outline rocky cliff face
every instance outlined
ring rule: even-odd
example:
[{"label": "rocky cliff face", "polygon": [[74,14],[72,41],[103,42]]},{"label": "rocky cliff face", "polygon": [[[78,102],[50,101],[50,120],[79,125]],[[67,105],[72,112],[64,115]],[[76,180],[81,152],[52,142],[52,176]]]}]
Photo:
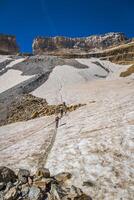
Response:
[{"label": "rocky cliff face", "polygon": [[69,51],[70,53],[70,50],[73,50],[73,52],[77,52],[78,50],[86,52],[91,51],[97,49],[107,49],[107,48],[119,45],[128,41],[128,38],[122,33],[107,33],[109,34],[91,36],[87,37],[80,38],[76,38],[58,37],[38,37],[34,39],[33,44],[33,51],[35,54],[47,52],[53,52],[58,51],[63,52],[63,50]]},{"label": "rocky cliff face", "polygon": [[19,49],[17,44],[16,42],[16,38],[15,36],[7,35],[0,34],[0,54],[14,54],[18,53]]}]

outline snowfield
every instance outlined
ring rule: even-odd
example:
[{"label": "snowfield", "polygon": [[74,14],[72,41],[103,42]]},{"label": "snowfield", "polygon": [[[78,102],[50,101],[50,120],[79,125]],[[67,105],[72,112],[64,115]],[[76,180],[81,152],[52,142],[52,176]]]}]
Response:
[{"label": "snowfield", "polygon": [[32,77],[33,76],[24,76],[20,75],[23,73],[20,71],[11,69],[9,70],[4,74],[1,76],[0,77],[0,83],[1,87],[0,88],[0,93],[1,93],[7,90],[20,83]]},{"label": "snowfield", "polygon": [[[73,177],[68,183],[81,187],[86,193],[91,195],[94,200],[134,200],[134,136],[134,86],[133,75],[126,78],[119,78],[119,73],[129,66],[122,66],[111,63],[108,61],[104,61],[97,59],[77,59],[77,61],[87,66],[87,68],[78,69],[70,65],[57,65],[50,74],[46,82],[41,85],[32,92],[33,95],[44,98],[51,104],[56,104],[64,101],[69,104],[86,103],[86,105],[71,113],[67,113],[60,121],[59,129],[55,130],[54,116],[38,118],[33,120],[8,125],[0,127],[0,165],[5,165],[14,169],[25,168],[35,171],[38,166],[44,166],[49,168],[52,174],[55,174],[64,171],[68,171],[72,173]],[[85,181],[91,182],[93,186],[82,186]]]},{"label": "snowfield", "polygon": [[22,62],[26,59],[22,58],[14,60],[13,60],[7,56],[1,56],[0,59],[0,63],[1,63],[7,60],[12,60],[8,65],[0,70],[0,73],[5,72],[1,75],[0,76],[0,93],[1,93],[13,87],[26,80],[27,80],[33,76],[23,76],[21,71],[17,70],[10,69],[13,67],[13,66]]},{"label": "snowfield", "polygon": [[[126,70],[129,66],[115,64],[110,62],[111,61],[101,61],[100,59],[94,58],[90,58],[92,59],[76,59],[79,63],[83,64],[88,67],[84,69],[79,69],[72,66],[67,65],[57,66],[54,68],[47,81],[31,93],[35,96],[46,99],[48,103],[52,104],[56,104],[61,103],[65,100],[68,104],[87,102],[89,97],[90,89],[94,91],[97,89],[94,87],[94,83],[96,83],[101,84],[102,80],[112,80],[121,79],[119,76],[122,71]],[[90,98],[92,99],[92,95]],[[73,96],[71,95],[74,94]]]}]

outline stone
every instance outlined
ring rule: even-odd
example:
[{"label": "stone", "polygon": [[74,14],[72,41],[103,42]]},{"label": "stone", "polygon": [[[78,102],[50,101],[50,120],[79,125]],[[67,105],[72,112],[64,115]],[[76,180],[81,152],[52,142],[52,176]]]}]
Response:
[{"label": "stone", "polygon": [[[71,188],[67,187],[67,185],[63,183],[72,177],[72,175],[71,174],[67,172],[63,172],[56,175],[57,176],[50,177],[50,173],[48,169],[44,168],[39,168],[36,173],[36,175],[30,176],[30,172],[27,170],[23,169],[19,169],[18,174],[18,179],[15,179],[15,183],[10,181],[8,183],[2,182],[0,182],[1,191],[0,192],[0,200],[93,200],[90,198],[92,197],[85,195],[81,189],[74,186],[71,186]],[[24,184],[23,182],[24,180],[28,181]],[[3,174],[1,176],[3,179]]]},{"label": "stone", "polygon": [[39,177],[50,178],[50,173],[49,169],[43,168],[44,167],[40,168],[39,168],[36,173],[36,176]]},{"label": "stone", "polygon": [[4,194],[1,190],[0,193],[0,200],[4,200]]},{"label": "stone", "polygon": [[4,189],[3,188],[7,185],[3,182],[0,182],[0,191]]},{"label": "stone", "polygon": [[26,184],[24,185],[22,185],[21,192],[22,197],[24,197],[28,195],[30,189],[28,185]]},{"label": "stone", "polygon": [[40,188],[34,186],[33,185],[30,189],[28,196],[29,200],[42,200],[43,196],[43,195]]},{"label": "stone", "polygon": [[15,171],[13,171],[10,169],[6,167],[2,166],[0,168],[0,182],[8,183],[9,182],[15,182],[16,180],[16,176],[14,172]]},{"label": "stone", "polygon": [[28,182],[28,177],[30,176],[30,172],[28,170],[24,169],[19,169],[18,176],[18,180],[22,183],[24,184]]},{"label": "stone", "polygon": [[8,182],[6,185],[6,188],[4,192],[6,193],[7,192],[14,186],[12,182]]},{"label": "stone", "polygon": [[47,185],[46,181],[40,180],[41,181],[36,181],[32,184],[35,186],[39,188],[43,191],[47,190],[46,189],[46,185]]},{"label": "stone", "polygon": [[83,191],[81,189],[74,186],[72,186],[68,195],[68,199],[73,200],[91,200],[93,199],[89,196],[83,193]]},{"label": "stone", "polygon": [[4,199],[5,200],[15,200],[17,197],[17,189],[14,187],[12,188],[5,194]]},{"label": "stone", "polygon": [[25,169],[19,169],[18,176],[18,177],[21,176],[27,177],[30,176],[30,171]]},{"label": "stone", "polygon": [[95,183],[89,180],[87,181],[85,181],[83,182],[83,186],[91,187],[95,186]]},{"label": "stone", "polygon": [[28,184],[31,186],[33,183],[33,181],[31,177],[28,177]]},{"label": "stone", "polygon": [[69,173],[67,172],[64,172],[60,173],[54,176],[55,179],[59,182],[64,182],[72,177],[73,176]]},{"label": "stone", "polygon": [[62,192],[59,193],[61,194],[59,194],[57,186],[54,184],[52,184],[51,187],[50,196],[49,194],[49,199],[52,199],[61,200],[60,195],[62,196]]},{"label": "stone", "polygon": [[36,111],[32,113],[31,118],[32,119],[36,118],[36,117],[40,114]]}]

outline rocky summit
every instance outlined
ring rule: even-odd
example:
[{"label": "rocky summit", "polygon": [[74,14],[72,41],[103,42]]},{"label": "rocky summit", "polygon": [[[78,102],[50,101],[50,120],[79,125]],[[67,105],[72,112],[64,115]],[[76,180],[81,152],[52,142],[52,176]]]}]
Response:
[{"label": "rocky summit", "polygon": [[107,33],[109,34],[100,35],[96,35],[87,37],[79,38],[69,38],[60,36],[54,37],[39,37],[35,38],[32,45],[34,54],[43,53],[49,53],[53,52],[58,51],[61,53],[65,52],[63,51],[70,52],[71,50],[75,53],[80,52],[80,50],[84,52],[87,52],[92,51],[98,49],[106,49],[110,47],[116,46],[120,44],[128,42],[130,40],[122,33]]}]

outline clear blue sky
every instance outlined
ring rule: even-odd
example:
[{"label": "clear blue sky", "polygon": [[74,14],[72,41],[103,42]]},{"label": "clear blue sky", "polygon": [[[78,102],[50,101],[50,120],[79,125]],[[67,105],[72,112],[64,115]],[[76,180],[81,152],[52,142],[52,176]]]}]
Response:
[{"label": "clear blue sky", "polygon": [[61,35],[74,37],[77,36],[85,36],[109,32],[123,32],[127,34],[127,36],[132,37],[134,36],[134,0],[0,0],[0,33],[12,34],[17,36],[17,40],[20,46],[22,51],[28,52],[31,51],[31,46],[33,39],[37,36],[50,36]]}]

